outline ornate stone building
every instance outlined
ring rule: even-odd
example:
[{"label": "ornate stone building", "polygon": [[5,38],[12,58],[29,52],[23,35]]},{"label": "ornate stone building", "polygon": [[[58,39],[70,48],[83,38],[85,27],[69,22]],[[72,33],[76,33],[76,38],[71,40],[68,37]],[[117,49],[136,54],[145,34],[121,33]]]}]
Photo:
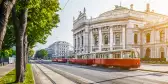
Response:
[{"label": "ornate stone building", "polygon": [[52,44],[47,48],[48,54],[52,56],[53,58],[57,57],[55,58],[68,58],[66,57],[70,56],[71,52],[70,54],[71,50],[70,47],[70,43],[69,43],[65,41],[58,41],[56,42],[55,42]]},{"label": "ornate stone building", "polygon": [[151,12],[150,9],[150,5],[148,4],[146,5],[146,9],[143,13],[143,11],[137,11],[133,9],[133,4],[130,4],[130,9],[125,7],[119,6],[116,5],[114,10],[111,10],[99,15],[98,17],[88,19],[86,15],[86,11],[85,7],[82,13],[80,10],[80,13],[77,19],[74,18],[72,32],[73,30],[74,48],[75,54],[78,55],[88,53],[106,51],[110,51],[120,49],[129,49],[133,48],[137,49],[139,53],[141,58],[146,57],[144,56],[151,58],[161,58],[163,57],[168,59],[168,44],[165,43],[168,42],[168,22],[166,23],[162,23],[168,20],[168,16],[156,13],[152,10]]}]

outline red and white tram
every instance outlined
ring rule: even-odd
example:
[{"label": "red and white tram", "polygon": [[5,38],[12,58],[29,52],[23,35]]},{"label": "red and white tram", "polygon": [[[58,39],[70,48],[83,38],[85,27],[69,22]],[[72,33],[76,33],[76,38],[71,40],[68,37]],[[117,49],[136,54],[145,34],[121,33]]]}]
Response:
[{"label": "red and white tram", "polygon": [[138,52],[136,50],[132,49],[123,49],[121,50],[105,51],[92,53],[86,54],[77,55],[76,58],[71,58],[67,59],[68,61],[68,62],[76,64],[92,65],[96,64],[94,65],[110,66],[124,68],[136,68],[140,67],[140,58],[138,58],[139,56]]}]

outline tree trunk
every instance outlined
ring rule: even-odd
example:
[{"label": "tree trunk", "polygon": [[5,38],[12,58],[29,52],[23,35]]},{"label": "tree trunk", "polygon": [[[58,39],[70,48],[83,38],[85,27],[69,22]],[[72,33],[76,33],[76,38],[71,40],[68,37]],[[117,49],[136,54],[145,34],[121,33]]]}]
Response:
[{"label": "tree trunk", "polygon": [[15,4],[16,0],[3,0],[0,5],[0,49],[1,51],[2,44],[6,31],[6,27],[8,22],[8,18],[12,9],[13,5]]},{"label": "tree trunk", "polygon": [[[12,15],[14,21],[13,22],[15,27],[16,43],[16,82],[23,82],[24,80],[24,42],[23,44],[24,40],[24,35],[26,30],[27,22],[27,17],[28,9],[26,7],[22,9],[21,10],[20,15],[19,13],[19,18],[17,18],[16,11],[15,7],[14,6],[12,13],[13,17]],[[20,23],[17,23],[18,22]]]},{"label": "tree trunk", "polygon": [[25,31],[24,38],[24,66],[26,72],[26,70],[27,58],[27,35]]},{"label": "tree trunk", "polygon": [[29,57],[29,47],[27,43],[27,54],[26,52],[27,56],[26,62],[28,63]]}]

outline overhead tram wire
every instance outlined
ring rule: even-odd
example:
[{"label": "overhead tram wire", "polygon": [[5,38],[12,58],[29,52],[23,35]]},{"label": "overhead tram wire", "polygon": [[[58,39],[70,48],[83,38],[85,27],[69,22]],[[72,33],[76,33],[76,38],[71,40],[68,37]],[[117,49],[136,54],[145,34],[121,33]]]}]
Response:
[{"label": "overhead tram wire", "polygon": [[70,0],[68,0],[64,6],[61,12],[64,10]]}]

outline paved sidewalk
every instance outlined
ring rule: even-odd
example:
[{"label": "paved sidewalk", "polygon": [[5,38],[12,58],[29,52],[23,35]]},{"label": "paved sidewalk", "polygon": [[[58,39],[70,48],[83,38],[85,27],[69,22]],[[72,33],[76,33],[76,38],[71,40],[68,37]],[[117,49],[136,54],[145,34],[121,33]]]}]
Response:
[{"label": "paved sidewalk", "polygon": [[35,80],[35,84],[52,84],[52,82],[39,70],[41,69],[38,69],[33,63],[32,66],[33,73]]},{"label": "paved sidewalk", "polygon": [[[56,73],[49,69],[39,64],[37,64],[40,69],[46,74],[57,84],[77,84],[72,81],[66,78],[61,75]],[[38,67],[33,64],[33,69],[35,73],[33,74],[36,74],[35,77],[36,84],[52,84],[50,80],[37,68]]]},{"label": "paved sidewalk", "polygon": [[7,74],[8,73],[15,68],[15,64],[7,64],[9,65],[1,66],[0,69],[0,78]]},{"label": "paved sidewalk", "polygon": [[141,64],[140,68],[137,69],[141,70],[150,71],[159,72],[168,73],[168,64]]}]

